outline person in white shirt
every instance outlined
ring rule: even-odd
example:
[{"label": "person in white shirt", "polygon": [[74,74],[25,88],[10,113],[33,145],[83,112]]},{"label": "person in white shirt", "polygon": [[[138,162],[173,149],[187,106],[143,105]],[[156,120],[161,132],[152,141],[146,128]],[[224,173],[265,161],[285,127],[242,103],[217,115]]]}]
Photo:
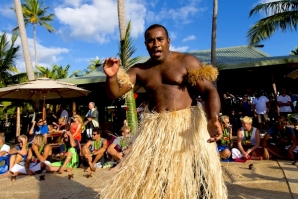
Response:
[{"label": "person in white shirt", "polygon": [[263,95],[263,91],[262,89],[259,93],[258,91],[255,97],[252,102],[253,109],[254,115],[255,118],[256,116],[259,124],[259,129],[262,133],[264,124],[265,124],[268,130],[268,113],[270,109],[270,105],[269,100],[266,96]]},{"label": "person in white shirt", "polygon": [[5,156],[9,153],[10,149],[10,146],[6,144],[5,143],[5,137],[1,135],[0,136],[0,157]]},{"label": "person in white shirt", "polygon": [[292,107],[291,109],[292,101],[290,96],[286,94],[286,90],[285,89],[281,89],[281,95],[279,95],[277,99],[278,105],[280,107],[279,114],[280,112],[280,116],[282,116],[286,118],[288,114],[292,113]]}]

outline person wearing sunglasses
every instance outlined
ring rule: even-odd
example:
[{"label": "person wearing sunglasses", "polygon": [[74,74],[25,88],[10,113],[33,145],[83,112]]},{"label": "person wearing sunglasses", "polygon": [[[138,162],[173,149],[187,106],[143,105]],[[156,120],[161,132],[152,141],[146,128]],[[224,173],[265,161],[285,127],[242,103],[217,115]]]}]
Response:
[{"label": "person wearing sunglasses", "polygon": [[96,170],[96,166],[95,165],[100,162],[101,165],[104,165],[105,161],[104,154],[106,152],[107,148],[107,140],[101,137],[102,133],[102,129],[98,127],[94,127],[92,131],[92,140],[90,140],[83,146],[82,150],[84,161],[88,164],[84,164],[88,166],[87,167],[86,172],[94,171]]},{"label": "person wearing sunglasses", "polygon": [[[16,144],[14,148],[11,148],[8,154],[9,154],[9,167],[8,171],[10,171],[12,167],[16,164],[24,165],[27,158],[28,150],[28,139],[26,135],[23,134],[18,137],[18,141],[17,146]],[[12,174],[12,172],[8,172],[4,175],[7,176],[8,176]]]},{"label": "person wearing sunglasses", "polygon": [[221,115],[220,119],[222,126],[223,131],[223,135],[221,139],[217,141],[217,147],[221,160],[227,160],[231,155],[231,150],[233,145],[232,126],[230,123],[229,116],[225,115]]},{"label": "person wearing sunglasses", "polygon": [[47,141],[47,135],[49,131],[49,129],[47,123],[41,118],[37,119],[37,120],[32,122],[32,125],[29,131],[29,135],[30,135],[29,139],[29,143],[31,143],[33,139],[34,136],[38,134],[40,134],[44,136],[46,141]]},{"label": "person wearing sunglasses", "polygon": [[72,168],[77,168],[79,165],[79,156],[78,141],[74,139],[73,135],[68,131],[64,131],[61,136],[62,143],[59,148],[60,150],[60,156],[61,160],[56,162],[54,162],[49,165],[47,165],[46,170],[50,172],[54,172],[58,171],[61,175],[64,171],[70,172],[74,169]]},{"label": "person wearing sunglasses", "polygon": [[50,145],[46,143],[46,140],[44,136],[40,134],[36,134],[38,135],[35,135],[31,146],[28,150],[28,154],[25,163],[25,165],[16,164],[12,167],[10,171],[12,172],[14,176],[23,174],[34,175],[42,172],[46,167],[46,165],[50,164],[52,152],[52,149]]},{"label": "person wearing sunglasses", "polygon": [[297,139],[294,131],[293,128],[287,126],[287,122],[285,118],[283,116],[279,116],[277,119],[276,124],[270,128],[263,138],[262,145],[264,152],[263,157],[267,160],[274,157],[277,158],[284,159],[293,160],[298,157],[297,154],[298,150],[297,143]]}]

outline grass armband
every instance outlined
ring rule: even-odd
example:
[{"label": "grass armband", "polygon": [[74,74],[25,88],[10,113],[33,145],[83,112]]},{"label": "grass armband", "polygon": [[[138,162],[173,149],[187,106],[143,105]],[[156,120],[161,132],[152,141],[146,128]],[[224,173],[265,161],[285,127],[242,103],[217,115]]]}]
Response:
[{"label": "grass armband", "polygon": [[130,86],[132,88],[135,86],[131,83],[130,78],[129,76],[123,68],[119,68],[118,73],[117,71],[117,76],[118,82],[120,86],[120,87],[125,86]]},{"label": "grass armband", "polygon": [[187,77],[188,83],[189,83],[193,86],[195,86],[198,79],[204,79],[210,81],[215,81],[217,79],[218,73],[218,69],[215,67],[214,67],[211,65],[202,64],[202,67],[198,69],[192,69],[188,71],[188,79]]}]

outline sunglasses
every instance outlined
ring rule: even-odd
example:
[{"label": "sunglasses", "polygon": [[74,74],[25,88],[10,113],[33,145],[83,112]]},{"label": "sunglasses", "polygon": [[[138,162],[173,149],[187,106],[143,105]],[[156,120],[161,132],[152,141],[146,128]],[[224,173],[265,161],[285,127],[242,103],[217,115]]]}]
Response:
[{"label": "sunglasses", "polygon": [[38,121],[38,123],[42,123],[44,121]]},{"label": "sunglasses", "polygon": [[78,117],[74,117],[72,118],[76,118]]},{"label": "sunglasses", "polygon": [[286,122],[276,122],[276,124],[286,124]]},{"label": "sunglasses", "polygon": [[96,136],[98,134],[93,134],[91,135]]}]

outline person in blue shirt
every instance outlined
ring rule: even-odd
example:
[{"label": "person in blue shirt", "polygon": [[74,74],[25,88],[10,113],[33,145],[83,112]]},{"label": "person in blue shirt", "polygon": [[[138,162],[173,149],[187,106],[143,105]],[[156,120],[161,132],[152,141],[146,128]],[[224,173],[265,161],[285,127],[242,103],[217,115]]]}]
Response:
[{"label": "person in blue shirt", "polygon": [[29,132],[30,137],[29,139],[29,143],[31,143],[33,139],[34,135],[35,135],[39,134],[44,135],[46,141],[47,139],[47,135],[49,131],[47,123],[41,118],[37,119],[37,120],[32,122],[32,125]]},{"label": "person in blue shirt", "polygon": [[287,159],[294,160],[295,158],[295,154],[297,157],[297,148],[296,150],[297,141],[293,128],[286,126],[287,125],[287,121],[286,120],[283,116],[279,116],[275,125],[271,127],[265,135],[263,139],[262,145],[264,152],[263,156],[265,157],[263,158],[267,160],[271,157],[269,156],[274,157],[282,159]]}]

